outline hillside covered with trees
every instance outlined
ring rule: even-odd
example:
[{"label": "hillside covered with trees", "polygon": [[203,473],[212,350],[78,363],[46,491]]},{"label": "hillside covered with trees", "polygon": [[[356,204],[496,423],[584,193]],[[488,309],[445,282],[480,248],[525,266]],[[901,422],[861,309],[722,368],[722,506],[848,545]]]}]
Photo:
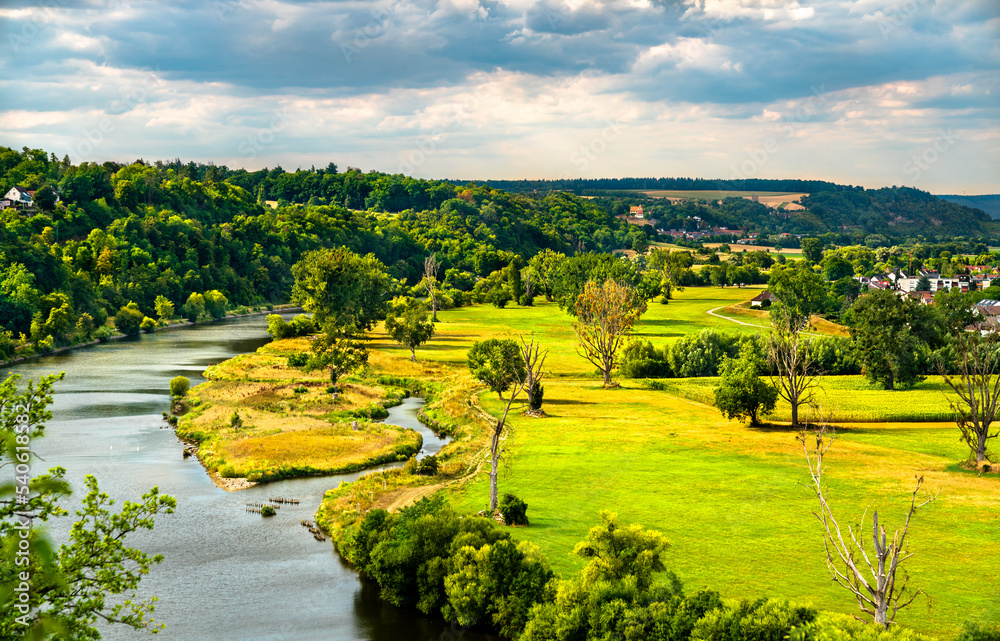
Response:
[{"label": "hillside covered with trees", "polygon": [[[342,245],[360,254],[374,254],[401,287],[418,283],[426,256],[435,253],[448,285],[470,291],[476,279],[546,249],[567,253],[646,245],[646,232],[617,219],[600,207],[569,194],[554,193],[541,197],[513,195],[486,187],[452,185],[357,170],[339,173],[333,165],[324,170],[285,173],[279,168],[252,174],[190,163],[72,164],[40,150],[1,148],[0,153],[0,188],[4,194],[14,186],[36,192],[32,208],[11,207],[0,212],[0,332],[8,356],[15,340],[36,342],[50,337],[59,346],[85,313],[84,334],[132,302],[142,316],[157,317],[157,297],[164,297],[179,312],[192,295],[219,291],[233,307],[288,300],[293,279],[290,267],[308,250]],[[278,207],[263,204],[276,197]]]}]

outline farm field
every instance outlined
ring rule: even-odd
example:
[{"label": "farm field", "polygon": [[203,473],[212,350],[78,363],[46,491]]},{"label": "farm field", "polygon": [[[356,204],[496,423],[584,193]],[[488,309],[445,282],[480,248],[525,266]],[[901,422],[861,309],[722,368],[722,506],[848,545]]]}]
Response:
[{"label": "farm field", "polygon": [[780,202],[794,202],[808,194],[800,192],[761,192],[721,190],[646,190],[638,192],[653,198],[688,199],[698,199],[717,200],[729,197],[748,198],[753,194],[757,195],[762,203],[766,197],[772,200],[776,199]]},{"label": "farm field", "polygon": [[[829,580],[818,521],[812,516],[817,500],[803,484],[808,480],[802,449],[793,432],[780,426],[752,430],[725,418],[704,402],[714,380],[664,380],[677,386],[676,394],[648,389],[643,381],[620,379],[621,389],[604,390],[589,364],[576,354],[571,319],[551,303],[529,308],[470,307],[441,312],[436,336],[416,353],[423,363],[464,369],[464,354],[474,340],[533,333],[549,351],[544,382],[546,419],[512,415],[508,466],[501,474],[501,492],[513,492],[528,502],[531,527],[513,530],[514,536],[536,543],[564,577],[582,566],[569,552],[597,521],[599,509],[617,510],[622,520],[661,530],[673,544],[667,562],[691,590],[709,586],[729,597],[779,596],[850,614],[857,610],[852,597]],[[887,393],[868,389],[858,376],[823,380],[825,406],[840,412],[837,439],[826,460],[831,502],[844,524],[856,521],[866,509],[879,508],[882,520],[895,527],[904,511],[917,474],[925,477],[924,489],[937,495],[936,501],[918,511],[911,529],[910,583],[931,595],[898,615],[899,623],[945,638],[954,637],[965,620],[989,620],[999,618],[1000,548],[982,545],[1000,528],[1000,479],[995,475],[978,477],[957,467],[967,454],[948,415],[940,381],[932,378],[909,391]],[[707,328],[753,332],[760,330],[706,315],[707,310],[744,301],[757,293],[754,289],[688,288],[667,306],[652,302],[636,334],[657,344]],[[448,491],[450,500],[460,511],[479,511],[488,499],[488,479],[483,475]],[[377,336],[373,348],[401,357],[404,349]],[[479,395],[483,407],[496,415],[501,409],[494,393]]]}]

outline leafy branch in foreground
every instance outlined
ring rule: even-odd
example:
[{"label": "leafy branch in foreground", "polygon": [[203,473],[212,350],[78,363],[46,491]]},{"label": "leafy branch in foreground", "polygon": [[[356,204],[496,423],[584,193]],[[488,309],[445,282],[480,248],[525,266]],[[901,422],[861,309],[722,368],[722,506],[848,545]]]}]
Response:
[{"label": "leafy branch in foreground", "polygon": [[[884,525],[879,519],[878,511],[873,511],[870,552],[863,534],[866,511],[856,529],[848,524],[846,537],[834,515],[822,479],[824,458],[832,443],[832,437],[824,426],[812,433],[803,432],[797,439],[802,444],[811,479],[811,488],[819,499],[820,511],[812,513],[824,525],[824,541],[828,568],[834,581],[854,595],[861,610],[872,617],[873,623],[884,628],[892,624],[898,611],[910,605],[923,590],[908,591],[907,585],[908,577],[904,570],[901,584],[897,585],[897,572],[901,564],[914,555],[908,551],[906,541],[911,519],[916,510],[934,500],[935,495],[918,504],[917,496],[924,479],[918,476],[902,530],[896,530],[890,540]],[[809,446],[814,439],[814,447]]]},{"label": "leafy branch in foreground", "polygon": [[[53,543],[35,523],[66,516],[68,512],[59,505],[60,499],[70,493],[64,469],[56,467],[30,480],[27,497],[12,482],[0,486],[0,537],[5,561],[0,567],[0,638],[44,639],[49,638],[100,639],[96,623],[100,620],[155,632],[162,628],[152,618],[156,597],[137,601],[134,594],[141,580],[162,557],[148,555],[126,544],[126,537],[135,531],[152,529],[155,515],[174,512],[176,499],[159,493],[155,487],[143,495],[140,502],[125,501],[119,513],[109,509],[115,502],[99,490],[97,479],[89,475],[85,478],[86,493],[66,541],[55,552]],[[43,434],[45,421],[51,419],[52,386],[61,376],[44,376],[35,387],[30,381],[25,392],[17,393],[17,376],[10,376],[0,387],[0,430],[4,443],[2,467],[16,463],[25,467],[33,457],[16,448]],[[24,415],[28,417],[28,427],[22,428]]]}]

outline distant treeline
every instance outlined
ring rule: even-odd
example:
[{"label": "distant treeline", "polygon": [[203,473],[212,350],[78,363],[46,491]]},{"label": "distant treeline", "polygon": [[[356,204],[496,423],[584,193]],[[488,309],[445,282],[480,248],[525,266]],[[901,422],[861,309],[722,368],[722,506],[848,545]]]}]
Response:
[{"label": "distant treeline", "polygon": [[595,191],[695,190],[717,190],[759,192],[772,191],[809,193],[823,191],[861,191],[863,187],[838,184],[826,181],[793,179],[755,179],[732,180],[678,177],[626,177],[622,178],[534,180],[499,180],[451,181],[458,185],[473,182],[512,192],[525,192],[558,190],[571,191],[580,195],[591,195]]}]

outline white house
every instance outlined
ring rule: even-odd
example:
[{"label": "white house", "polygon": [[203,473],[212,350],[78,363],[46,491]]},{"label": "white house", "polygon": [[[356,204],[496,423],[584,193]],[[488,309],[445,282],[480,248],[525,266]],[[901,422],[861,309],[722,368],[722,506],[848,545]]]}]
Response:
[{"label": "white house", "polygon": [[9,199],[14,203],[23,206],[29,206],[32,204],[31,193],[26,189],[20,186],[15,186],[8,191],[4,196],[5,199]]}]

